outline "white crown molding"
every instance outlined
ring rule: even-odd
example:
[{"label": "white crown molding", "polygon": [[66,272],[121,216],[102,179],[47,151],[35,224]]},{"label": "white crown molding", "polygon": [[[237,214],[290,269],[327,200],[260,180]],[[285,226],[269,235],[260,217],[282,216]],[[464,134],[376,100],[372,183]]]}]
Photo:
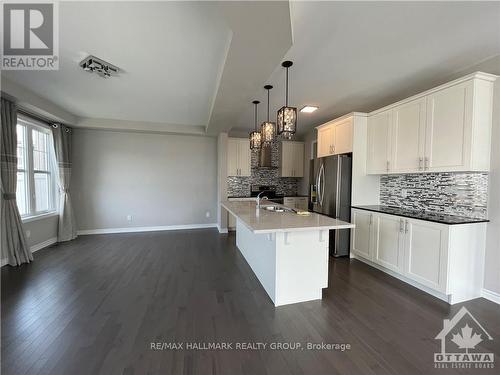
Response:
[{"label": "white crown molding", "polygon": [[95,229],[81,230],[77,231],[77,235],[107,234],[118,233],[128,233],[143,232],[160,231],[183,230],[194,229],[217,228],[217,223],[209,223],[207,224],[196,224],[178,225],[162,226],[140,227],[111,228]]},{"label": "white crown molding", "polygon": [[429,95],[434,93],[448,88],[462,83],[474,79],[478,79],[490,82],[494,82],[499,76],[493,74],[481,72],[478,71],[464,76],[459,78],[435,87],[417,94],[396,102],[373,111],[367,114],[370,116],[389,110],[395,107],[412,101]]},{"label": "white crown molding", "polygon": [[327,121],[327,122],[322,124],[315,127],[315,129],[319,129],[327,126],[331,124],[332,123],[338,122],[349,118],[357,116],[358,117],[368,117],[368,115],[367,113],[359,112],[353,112],[349,113],[331,120]]},{"label": "white crown molding", "polygon": [[40,117],[48,121],[61,122],[70,125],[72,125],[77,122],[77,117],[51,101],[36,94],[29,89],[1,76],[1,89],[2,95],[4,95],[17,103],[19,108],[27,112]]},{"label": "white crown molding", "polygon": [[500,304],[500,293],[494,292],[483,288],[481,292],[482,297],[491,301],[495,303]]},{"label": "white crown molding", "polygon": [[186,135],[193,135],[206,136],[205,126],[201,125],[189,125],[175,124],[140,121],[133,121],[113,119],[85,118],[79,118],[75,125],[77,128],[97,130],[118,131],[124,131],[146,133],[164,133]]}]

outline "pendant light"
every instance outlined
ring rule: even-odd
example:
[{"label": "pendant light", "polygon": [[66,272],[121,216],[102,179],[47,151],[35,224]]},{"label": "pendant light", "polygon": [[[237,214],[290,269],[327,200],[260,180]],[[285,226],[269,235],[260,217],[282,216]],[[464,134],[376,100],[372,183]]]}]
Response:
[{"label": "pendant light", "polygon": [[277,133],[284,138],[289,139],[296,133],[297,119],[297,108],[288,106],[288,69],[293,65],[293,61],[284,61],[282,65],[286,70],[286,85],[285,106],[279,109],[277,113]]},{"label": "pendant light", "polygon": [[275,123],[270,121],[269,115],[270,105],[270,90],[274,87],[271,85],[267,85],[263,88],[267,90],[267,120],[261,124],[261,140],[263,145],[268,145],[272,143],[275,139]]},{"label": "pendant light", "polygon": [[250,133],[249,137],[250,139],[250,149],[253,150],[259,150],[261,147],[261,134],[257,129],[257,107],[260,102],[258,101],[253,101],[252,103],[254,104],[255,108],[255,116],[254,131]]}]

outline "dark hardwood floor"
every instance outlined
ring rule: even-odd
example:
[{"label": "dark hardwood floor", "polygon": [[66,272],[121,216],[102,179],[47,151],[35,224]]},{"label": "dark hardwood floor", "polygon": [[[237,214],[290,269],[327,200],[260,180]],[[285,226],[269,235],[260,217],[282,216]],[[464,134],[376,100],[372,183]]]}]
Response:
[{"label": "dark hardwood floor", "polygon": [[[81,236],[75,241],[36,252],[34,263],[17,268],[3,267],[1,273],[1,369],[3,374],[229,374],[431,374],[468,373],[467,370],[434,369],[433,353],[439,351],[439,342],[433,339],[441,329],[444,318],[452,316],[462,305],[450,306],[360,262],[346,259],[331,260],[329,284],[323,300],[275,308],[235,246],[234,235],[220,235],[214,230],[187,231]],[[500,307],[482,298],[464,304],[495,339],[483,342],[478,346],[496,354],[497,369],[492,370],[475,370],[470,373],[497,373],[500,365]],[[269,345],[276,343],[350,343],[351,349],[343,352],[327,350],[270,350]],[[187,350],[185,342],[233,343],[233,350]],[[151,350],[151,343],[184,342],[183,350]],[[267,350],[235,350],[236,343],[267,343]]]}]

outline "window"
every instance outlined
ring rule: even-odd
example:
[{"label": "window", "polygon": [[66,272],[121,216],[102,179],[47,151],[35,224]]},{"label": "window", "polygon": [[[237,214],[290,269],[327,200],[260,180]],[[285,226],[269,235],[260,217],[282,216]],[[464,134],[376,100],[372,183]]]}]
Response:
[{"label": "window", "polygon": [[17,155],[18,159],[17,182],[16,200],[21,217],[26,217],[39,215],[55,211],[56,209],[56,177],[55,158],[53,150],[53,144],[51,131],[49,127],[36,121],[23,116],[18,116],[17,127]]}]

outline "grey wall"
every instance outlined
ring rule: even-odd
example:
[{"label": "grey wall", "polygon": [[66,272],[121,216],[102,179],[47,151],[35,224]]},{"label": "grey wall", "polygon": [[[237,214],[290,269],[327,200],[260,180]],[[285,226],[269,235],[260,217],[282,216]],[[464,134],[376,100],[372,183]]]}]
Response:
[{"label": "grey wall", "polygon": [[488,216],[490,220],[487,229],[487,237],[484,288],[500,294],[500,79],[495,82],[494,97],[493,128],[492,135],[491,168],[489,183],[489,193]]},{"label": "grey wall", "polygon": [[217,222],[219,229],[219,231],[223,231],[227,230],[227,224],[228,218],[225,210],[221,206],[221,202],[227,200],[227,158],[228,134],[223,132],[218,135],[217,142],[217,192],[218,196],[217,203]]},{"label": "grey wall", "polygon": [[27,236],[28,247],[29,246],[31,247],[52,239],[57,238],[58,224],[58,215],[47,217],[24,223],[23,224],[23,228],[25,232],[29,237]]},{"label": "grey wall", "polygon": [[[209,137],[121,132],[76,129],[73,136],[73,174],[71,184],[72,195],[78,230],[200,224],[215,223],[217,219],[216,197],[217,171],[216,138]],[[132,215],[132,222],[127,222],[127,215]],[[205,217],[208,210],[210,217]]]}]

